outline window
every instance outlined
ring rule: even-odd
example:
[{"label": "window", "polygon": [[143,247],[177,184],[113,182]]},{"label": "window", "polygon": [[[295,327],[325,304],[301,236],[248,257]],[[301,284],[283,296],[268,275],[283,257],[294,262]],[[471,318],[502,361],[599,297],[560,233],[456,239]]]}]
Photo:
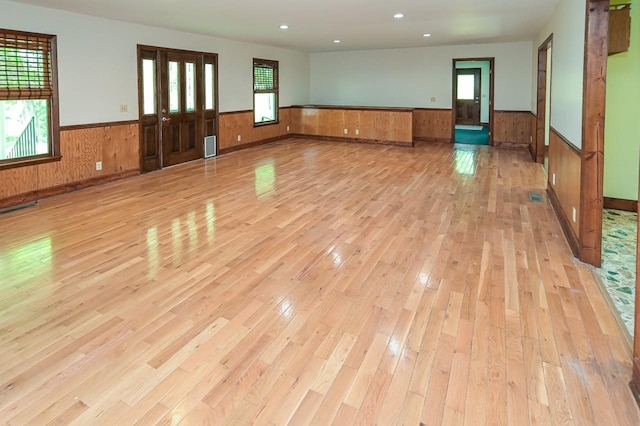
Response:
[{"label": "window", "polygon": [[254,59],[253,63],[254,75],[254,121],[255,125],[274,123],[278,122],[278,62],[259,59]]},{"label": "window", "polygon": [[56,36],[27,33],[0,29],[0,169],[8,168],[55,160],[60,158],[59,147],[56,66]]}]

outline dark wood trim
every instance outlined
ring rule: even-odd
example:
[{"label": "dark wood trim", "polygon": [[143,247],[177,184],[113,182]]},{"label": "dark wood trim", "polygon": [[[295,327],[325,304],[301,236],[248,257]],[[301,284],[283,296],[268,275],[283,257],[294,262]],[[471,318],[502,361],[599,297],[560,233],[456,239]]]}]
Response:
[{"label": "dark wood trim", "polygon": [[551,99],[547,99],[547,80],[548,64],[547,55],[549,50],[553,45],[553,32],[538,48],[537,64],[538,70],[537,78],[536,121],[536,139],[534,142],[534,161],[541,164],[544,163],[545,132],[546,124],[546,106],[547,102],[551,102]]},{"label": "dark wood trim", "polygon": [[414,147],[414,142],[387,141],[370,139],[345,138],[343,137],[321,136],[313,135],[295,134],[291,134],[287,137],[306,139],[326,141],[345,142],[366,144],[381,145],[386,145],[404,147]]},{"label": "dark wood trim", "polygon": [[[255,123],[254,121],[253,126],[254,128],[259,127],[270,126],[275,125],[279,125],[281,121],[277,120],[275,121],[268,121],[270,122]],[[279,117],[279,112],[278,115]]]},{"label": "dark wood trim", "polygon": [[131,125],[135,124],[139,125],[139,120],[131,120],[110,122],[94,123],[89,124],[75,125],[61,126],[60,129],[62,131],[69,131],[91,129],[93,128],[110,127],[127,125]]},{"label": "dark wood trim", "polygon": [[253,113],[253,110],[238,110],[236,111],[220,112],[220,116],[232,115],[233,114],[238,114]]},{"label": "dark wood trim", "polygon": [[624,211],[631,212],[638,212],[638,201],[632,200],[621,199],[608,197],[603,197],[603,207],[606,209],[611,209]]},{"label": "dark wood trim", "polygon": [[291,108],[312,109],[320,109],[343,110],[352,110],[375,111],[400,112],[413,112],[416,108],[404,107],[387,107],[357,106],[321,105],[292,105]]},{"label": "dark wood trim", "polygon": [[140,174],[139,169],[130,170],[96,177],[81,181],[78,181],[43,189],[32,191],[1,199],[0,200],[0,208],[6,208],[30,202],[49,197],[79,190],[138,175]]},{"label": "dark wood trim", "polygon": [[551,185],[547,185],[547,194],[553,208],[559,221],[565,235],[567,241],[574,255],[577,256],[579,251],[579,242],[578,238],[575,234],[568,218],[563,209],[555,191]]},{"label": "dark wood trim", "polygon": [[[236,110],[238,111],[234,111],[220,112],[219,115],[222,116],[237,114],[253,113],[253,110]],[[285,107],[281,107],[278,109],[282,110],[294,108],[291,106],[287,106]],[[270,123],[265,123],[268,124],[277,124],[273,122],[268,122]],[[256,125],[258,126],[254,126],[254,127],[258,127],[261,125]]]},{"label": "dark wood trim", "polygon": [[417,107],[412,109],[415,111],[433,111],[440,112],[451,111],[451,108],[427,108]]},{"label": "dark wood trim", "polygon": [[413,140],[415,142],[422,142],[443,143],[452,143],[452,140],[447,138],[443,138],[423,137],[414,137]]},{"label": "dark wood trim", "polygon": [[238,145],[220,149],[219,154],[220,155],[228,154],[234,152],[252,148],[259,146],[268,144],[282,140],[290,138],[292,136],[288,135],[283,135],[271,138],[261,140]]},{"label": "dark wood trim", "polygon": [[586,19],[584,63],[582,142],[581,149],[581,180],[579,236],[580,245],[579,260],[597,267],[601,267],[603,196],[605,105],[606,93],[606,74],[608,54],[609,1],[586,1]]},{"label": "dark wood trim", "polygon": [[452,101],[451,138],[452,143],[455,143],[456,108],[457,75],[456,74],[457,70],[456,66],[457,62],[485,61],[489,62],[490,81],[489,106],[489,146],[494,146],[494,119],[495,113],[494,109],[495,79],[495,57],[484,57],[482,58],[454,58],[452,61]]},{"label": "dark wood trim", "polygon": [[[532,143],[528,145],[528,150],[533,161],[536,162],[536,154],[535,145],[537,142],[537,129],[532,128],[531,130],[533,135],[534,131],[535,131],[536,137],[536,139],[532,141]],[[537,121],[537,117],[535,113],[531,111],[529,111],[529,112],[533,118]]]},{"label": "dark wood trim", "polygon": [[494,113],[499,114],[531,114],[531,111],[527,110],[494,110]]},{"label": "dark wood trim", "polygon": [[[581,156],[582,150],[578,147],[575,145],[554,128],[550,126],[550,131],[552,132],[560,139],[570,148],[571,148],[573,152],[579,156]],[[543,154],[544,156],[544,151]]]},{"label": "dark wood trim", "polygon": [[494,141],[494,147],[498,148],[509,149],[521,149],[525,150],[529,149],[530,145],[531,144],[522,143],[506,142]]},{"label": "dark wood trim", "polygon": [[4,164],[0,163],[0,170],[6,170],[16,168],[31,166],[53,162],[57,162],[61,160],[63,156],[60,155],[56,156],[47,156],[35,158],[31,157],[26,158],[21,160],[11,160],[11,162]]}]

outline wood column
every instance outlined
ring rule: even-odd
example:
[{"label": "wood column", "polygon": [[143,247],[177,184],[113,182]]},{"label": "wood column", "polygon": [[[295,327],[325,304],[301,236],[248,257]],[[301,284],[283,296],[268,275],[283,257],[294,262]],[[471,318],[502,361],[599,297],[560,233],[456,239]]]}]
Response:
[{"label": "wood column", "polygon": [[603,1],[587,1],[585,44],[584,79],[583,135],[581,155],[581,214],[579,238],[579,259],[597,267],[601,267],[603,188],[604,139],[606,85],[606,71],[608,52],[608,32],[609,0]]}]

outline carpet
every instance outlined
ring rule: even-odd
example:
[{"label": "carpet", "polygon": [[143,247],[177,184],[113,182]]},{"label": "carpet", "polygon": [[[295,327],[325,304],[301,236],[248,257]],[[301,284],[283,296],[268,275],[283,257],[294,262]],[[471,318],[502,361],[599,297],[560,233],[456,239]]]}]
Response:
[{"label": "carpet", "polygon": [[479,131],[483,129],[483,126],[469,125],[456,125],[455,128],[457,130],[470,130]]},{"label": "carpet", "polygon": [[488,126],[482,126],[481,131],[475,130],[455,129],[455,143],[469,144],[478,145],[489,145],[489,130]]}]

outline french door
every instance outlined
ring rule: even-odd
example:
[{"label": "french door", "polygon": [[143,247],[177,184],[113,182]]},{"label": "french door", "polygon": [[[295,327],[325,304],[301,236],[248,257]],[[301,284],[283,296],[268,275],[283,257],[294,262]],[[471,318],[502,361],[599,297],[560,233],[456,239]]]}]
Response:
[{"label": "french door", "polygon": [[141,172],[152,171],[204,157],[204,137],[217,135],[217,55],[140,46],[138,46],[139,70],[140,142]]}]

